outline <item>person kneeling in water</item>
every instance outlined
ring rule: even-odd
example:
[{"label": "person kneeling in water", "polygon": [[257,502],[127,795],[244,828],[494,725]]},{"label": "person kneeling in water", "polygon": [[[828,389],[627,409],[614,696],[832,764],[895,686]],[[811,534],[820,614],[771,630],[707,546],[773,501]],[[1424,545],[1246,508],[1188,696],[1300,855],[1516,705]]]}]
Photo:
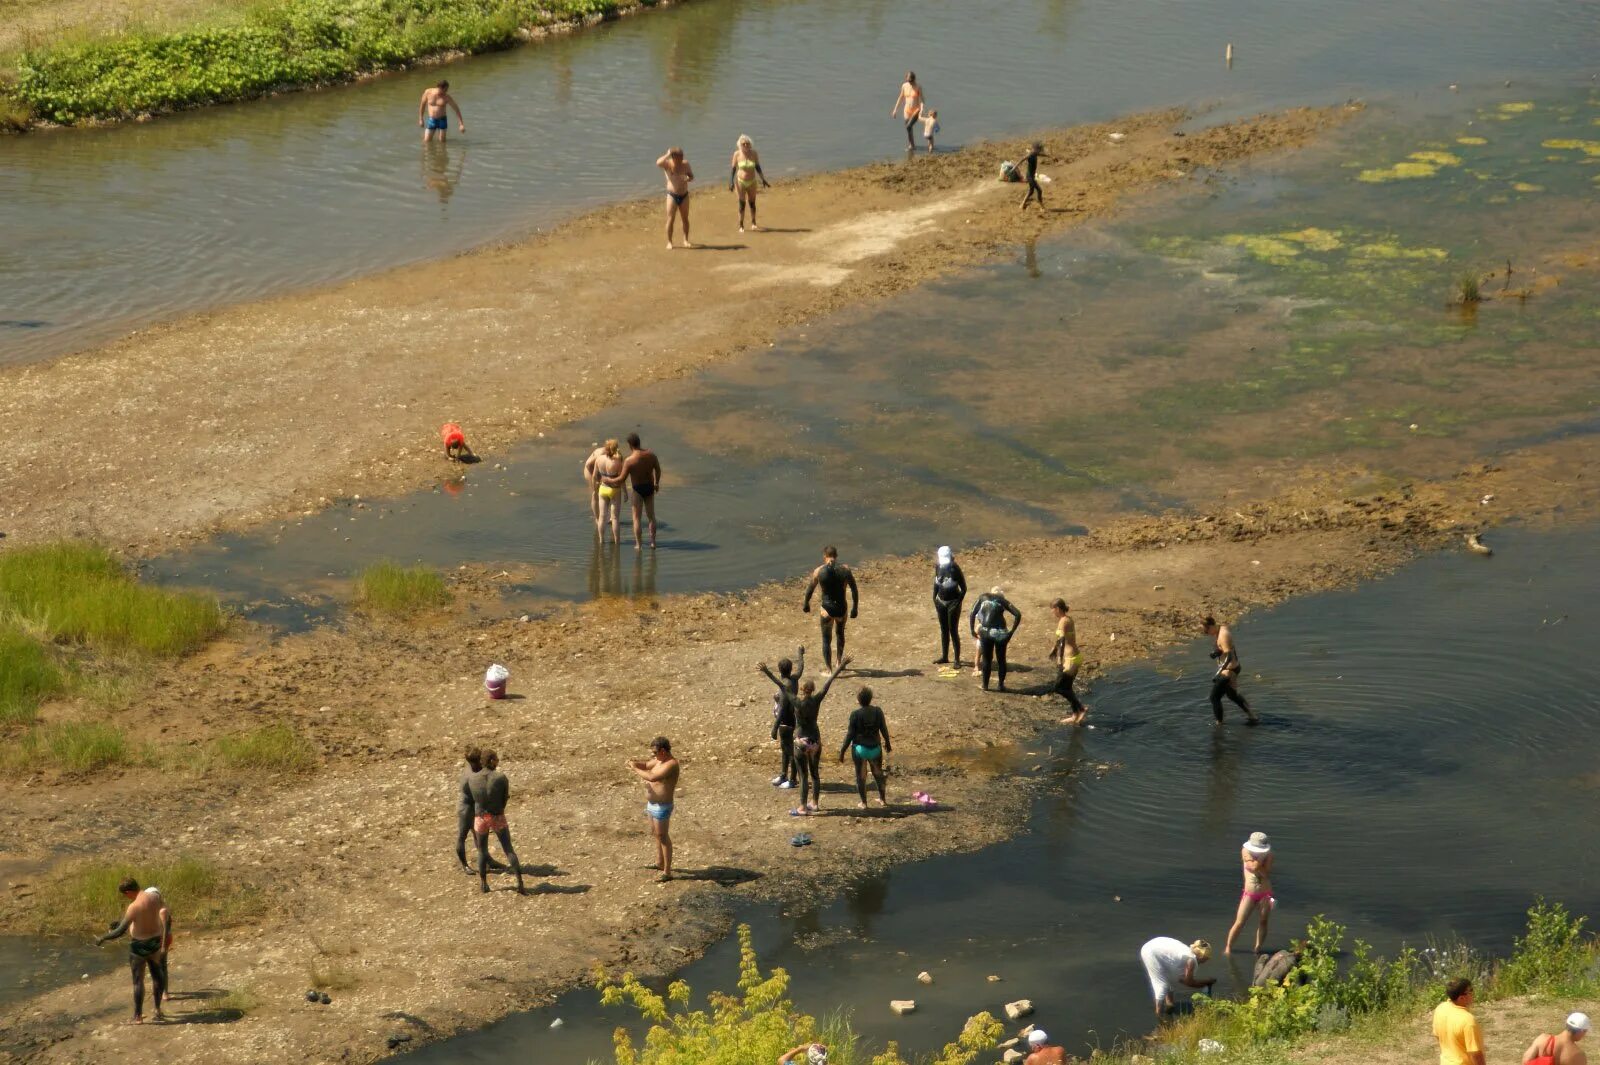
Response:
[{"label": "person kneeling in water", "polygon": [[860,809],[867,809],[865,777],[866,768],[870,765],[882,806],[887,807],[883,754],[893,750],[885,717],[881,709],[872,704],[873,693],[870,687],[862,687],[858,694],[858,708],[853,711],[848,719],[847,730],[838,760],[842,764],[847,751],[853,754]]}]

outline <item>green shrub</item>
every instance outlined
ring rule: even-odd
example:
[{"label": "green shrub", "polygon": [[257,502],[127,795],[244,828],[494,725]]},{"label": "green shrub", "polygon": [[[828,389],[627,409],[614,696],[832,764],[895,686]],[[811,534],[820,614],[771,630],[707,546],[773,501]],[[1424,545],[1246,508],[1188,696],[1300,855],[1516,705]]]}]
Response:
[{"label": "green shrub", "polygon": [[1595,951],[1592,939],[1582,933],[1587,918],[1571,916],[1564,905],[1540,899],[1529,909],[1526,933],[1515,941],[1512,955],[1496,973],[1495,990],[1497,995],[1549,994],[1579,994],[1586,989],[1586,979]]},{"label": "green shrub", "polygon": [[274,724],[243,733],[218,738],[213,746],[216,759],[227,768],[289,773],[306,773],[315,768],[317,761],[315,749],[305,738],[287,724]]},{"label": "green shrub", "polygon": [[362,607],[377,613],[401,617],[444,606],[450,601],[450,593],[442,577],[436,571],[424,566],[405,566],[392,562],[379,562],[363,570],[357,577],[356,602]]},{"label": "green shrub", "polygon": [[614,13],[624,0],[365,0],[359,4],[332,0],[271,0],[248,10],[238,23],[169,33],[136,32],[108,39],[66,43],[22,53],[13,95],[43,118],[67,124],[87,119],[126,117],[147,111],[248,98],[282,87],[338,81],[448,51],[482,52],[519,43],[526,28]]},{"label": "green shrub", "polygon": [[156,655],[178,655],[197,648],[222,630],[225,620],[216,599],[142,586],[124,571],[115,557],[105,548],[81,542],[59,542],[0,552],[0,611],[9,612],[43,631],[49,638],[86,644],[100,650],[131,650]]},{"label": "green shrub", "polygon": [[[788,998],[789,976],[781,967],[765,977],[761,974],[748,925],[738,926],[740,952],[738,995],[711,992],[706,1010],[689,1010],[691,990],[683,980],[672,982],[664,997],[645,987],[629,972],[614,981],[601,970],[595,976],[603,1005],[631,1004],[651,1025],[642,1047],[636,1047],[626,1029],[618,1027],[613,1036],[616,1065],[748,1065],[752,1062],[771,1062],[801,1042],[816,1041],[829,1045],[831,1065],[906,1065],[894,1044],[869,1060],[845,1018],[834,1018],[824,1022],[796,1010]],[[986,1012],[968,1020],[960,1036],[931,1061],[931,1065],[969,1065],[985,1053],[992,1057],[1004,1027]]]},{"label": "green shrub", "polygon": [[232,926],[257,918],[264,910],[265,897],[254,887],[239,880],[209,861],[182,855],[176,859],[152,863],[85,863],[42,883],[33,897],[30,918],[34,931],[40,934],[82,934],[89,930],[102,930],[109,919],[120,915],[126,903],[115,889],[124,877],[133,876],[141,886],[158,886],[172,911],[178,929],[208,929]]},{"label": "green shrub", "polygon": [[47,649],[36,640],[13,627],[0,624],[0,727],[32,724],[40,702],[66,689],[66,678]]}]

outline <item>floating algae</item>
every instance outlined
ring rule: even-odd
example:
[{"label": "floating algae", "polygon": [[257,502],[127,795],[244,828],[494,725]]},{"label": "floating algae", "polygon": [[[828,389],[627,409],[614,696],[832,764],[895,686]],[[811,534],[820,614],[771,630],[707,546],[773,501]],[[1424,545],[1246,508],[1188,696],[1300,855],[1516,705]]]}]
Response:
[{"label": "floating algae", "polygon": [[1486,139],[1482,137],[1472,136],[1462,136],[1456,138],[1456,143],[1461,145],[1474,146],[1480,146],[1488,143]]},{"label": "floating algae", "polygon": [[1278,238],[1300,244],[1313,251],[1324,252],[1338,249],[1342,243],[1338,232],[1314,227],[1309,227],[1299,231],[1278,233]]},{"label": "floating algae", "polygon": [[1380,260],[1440,261],[1448,258],[1448,251],[1433,247],[1407,247],[1396,241],[1380,241],[1358,245],[1352,248],[1349,253],[1352,258]]},{"label": "floating algae", "polygon": [[1461,159],[1457,156],[1448,152],[1440,151],[1420,151],[1409,154],[1409,159],[1427,163],[1437,166],[1454,166],[1461,164]]},{"label": "floating algae", "polygon": [[1515,191],[1524,192],[1538,192],[1543,191],[1543,187],[1541,186],[1524,182],[1515,182],[1512,187]]},{"label": "floating algae", "polygon": [[1510,102],[1499,105],[1498,110],[1504,114],[1516,114],[1529,112],[1534,110],[1535,105],[1531,102]]},{"label": "floating algae", "polygon": [[1276,236],[1244,234],[1230,234],[1222,238],[1222,244],[1243,249],[1256,259],[1276,265],[1286,265],[1288,261],[1300,255],[1302,249],[1295,242]]},{"label": "floating algae", "polygon": [[1551,139],[1541,142],[1541,146],[1549,149],[1569,151],[1583,151],[1586,155],[1600,157],[1600,141],[1573,139]]}]

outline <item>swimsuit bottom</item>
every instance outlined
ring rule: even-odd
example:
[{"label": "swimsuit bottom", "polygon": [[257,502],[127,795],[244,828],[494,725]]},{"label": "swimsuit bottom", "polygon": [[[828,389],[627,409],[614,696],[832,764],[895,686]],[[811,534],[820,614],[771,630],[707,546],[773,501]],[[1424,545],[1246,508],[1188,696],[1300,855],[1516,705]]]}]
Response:
[{"label": "swimsuit bottom", "polygon": [[1266,901],[1270,904],[1275,903],[1275,899],[1272,898],[1270,890],[1255,892],[1244,890],[1241,894],[1241,899],[1247,899],[1258,903]]},{"label": "swimsuit bottom", "polygon": [[633,486],[636,496],[641,499],[645,499],[654,495],[656,491],[656,485],[652,482],[636,483]]},{"label": "swimsuit bottom", "polygon": [[659,822],[666,822],[671,818],[674,806],[672,802],[661,803],[647,802],[646,807],[647,813],[650,818]]},{"label": "swimsuit bottom", "polygon": [[507,820],[503,814],[478,814],[474,820],[474,830],[477,835],[486,835],[492,831],[496,832],[507,830],[508,826]]},{"label": "swimsuit bottom", "polygon": [[432,131],[447,131],[448,127],[448,120],[447,116],[431,117],[425,119],[425,129]]},{"label": "swimsuit bottom", "polygon": [[814,738],[807,736],[801,736],[796,739],[797,746],[806,751],[814,751],[820,749],[820,737]]},{"label": "swimsuit bottom", "polygon": [[158,936],[146,939],[130,939],[130,951],[133,956],[139,958],[150,958],[159,953],[163,947],[163,936]]},{"label": "swimsuit bottom", "polygon": [[866,761],[872,761],[881,757],[882,753],[881,747],[877,746],[868,747],[861,744],[855,744],[853,747],[854,756],[858,759]]},{"label": "swimsuit bottom", "polygon": [[739,189],[746,191],[755,191],[757,188],[757,180],[753,178],[746,179],[742,178],[736,181],[736,184]]},{"label": "swimsuit bottom", "polygon": [[688,195],[687,191],[683,193],[676,193],[668,190],[667,194],[674,204],[681,205],[686,201]]},{"label": "swimsuit bottom", "polygon": [[982,635],[991,642],[997,644],[1002,644],[1008,641],[1012,631],[1000,628],[991,628],[993,629],[981,630]]},{"label": "swimsuit bottom", "polygon": [[833,603],[824,599],[821,603],[821,612],[830,619],[842,622],[847,619],[847,611],[844,602]]},{"label": "swimsuit bottom", "polygon": [[601,498],[608,500],[613,499],[617,493],[617,489],[612,486],[602,484],[598,489],[598,493]]}]

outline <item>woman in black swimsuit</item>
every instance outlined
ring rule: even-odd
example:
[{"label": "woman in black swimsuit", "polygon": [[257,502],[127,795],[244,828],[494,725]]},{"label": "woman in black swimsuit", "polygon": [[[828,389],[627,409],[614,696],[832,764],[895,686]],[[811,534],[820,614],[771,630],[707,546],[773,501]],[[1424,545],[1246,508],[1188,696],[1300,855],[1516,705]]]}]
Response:
[{"label": "woman in black swimsuit", "polygon": [[[796,737],[795,765],[802,804],[791,812],[796,816],[810,815],[820,809],[820,759],[821,743],[818,717],[821,705],[835,679],[848,663],[849,658],[841,658],[837,666],[825,678],[819,691],[811,681],[804,682],[795,701]],[[812,793],[812,801],[806,801],[808,778]]]}]

